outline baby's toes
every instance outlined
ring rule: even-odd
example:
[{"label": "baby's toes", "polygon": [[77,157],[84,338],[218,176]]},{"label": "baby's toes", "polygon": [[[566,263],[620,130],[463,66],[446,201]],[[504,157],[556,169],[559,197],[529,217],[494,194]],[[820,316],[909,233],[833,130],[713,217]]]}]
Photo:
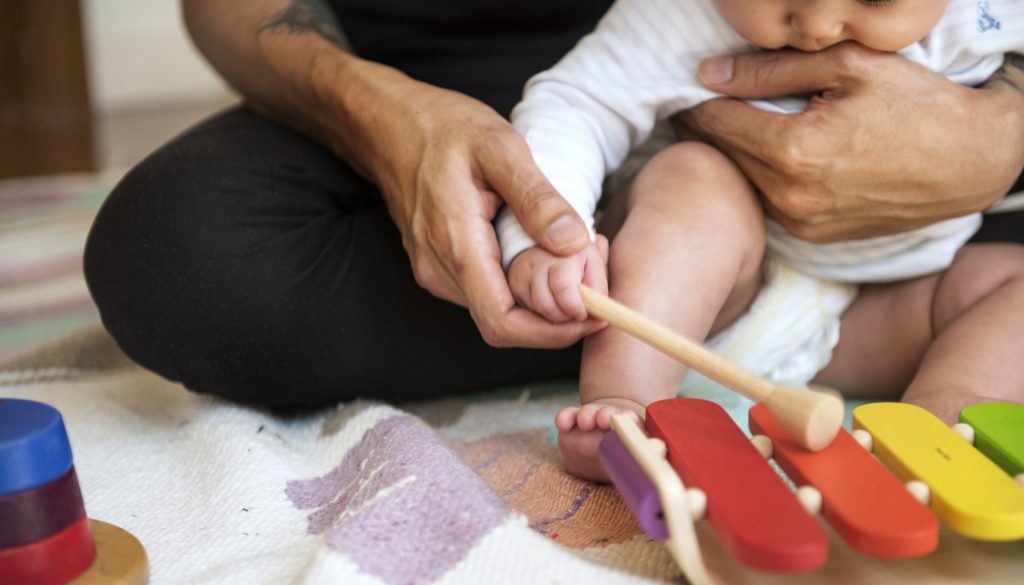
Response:
[{"label": "baby's toes", "polygon": [[555,420],[556,429],[565,432],[569,431],[576,427],[577,415],[580,408],[574,407],[566,407],[557,413]]},{"label": "baby's toes", "polygon": [[595,417],[595,423],[597,428],[607,431],[611,429],[611,424],[612,416],[617,413],[622,413],[626,412],[619,409],[613,406],[604,406],[600,408]]},{"label": "baby's toes", "polygon": [[603,406],[592,404],[585,404],[580,407],[576,416],[576,426],[582,431],[589,431],[594,430],[597,426],[596,417]]}]

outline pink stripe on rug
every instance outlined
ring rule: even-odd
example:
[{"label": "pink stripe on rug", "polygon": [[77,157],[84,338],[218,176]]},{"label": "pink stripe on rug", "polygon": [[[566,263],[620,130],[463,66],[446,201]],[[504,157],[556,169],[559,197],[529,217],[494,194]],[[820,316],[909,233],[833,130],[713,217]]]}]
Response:
[{"label": "pink stripe on rug", "polygon": [[97,186],[105,183],[97,175],[85,174],[10,179],[0,182],[0,210],[9,211],[15,209],[41,209],[72,200],[84,197],[94,192]]},{"label": "pink stripe on rug", "polygon": [[91,297],[87,296],[74,299],[69,299],[25,308],[24,310],[0,312],[0,326],[10,326],[37,319],[54,317],[64,313],[76,312],[94,307]]}]

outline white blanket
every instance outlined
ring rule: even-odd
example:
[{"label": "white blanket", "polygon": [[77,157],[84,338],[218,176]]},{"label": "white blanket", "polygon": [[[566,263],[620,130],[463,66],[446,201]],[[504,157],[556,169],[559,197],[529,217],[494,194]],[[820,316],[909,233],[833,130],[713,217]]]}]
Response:
[{"label": "white blanket", "polygon": [[[578,481],[565,473],[550,439],[552,414],[576,399],[569,385],[507,389],[484,395],[393,407],[368,401],[301,413],[272,413],[197,395],[95,349],[110,342],[95,331],[60,349],[0,369],[0,395],[48,402],[63,412],[89,516],[133,532],[148,550],[152,584],[492,584],[626,584],[678,582],[678,571],[663,547],[644,536],[613,488]],[[771,575],[745,569],[728,559],[709,530],[702,526],[699,535],[708,565],[721,583],[1012,583],[1024,573],[1024,542],[983,544],[943,531],[940,549],[928,557],[909,561],[885,561],[860,555],[833,537],[829,563],[822,570],[802,575]]]}]

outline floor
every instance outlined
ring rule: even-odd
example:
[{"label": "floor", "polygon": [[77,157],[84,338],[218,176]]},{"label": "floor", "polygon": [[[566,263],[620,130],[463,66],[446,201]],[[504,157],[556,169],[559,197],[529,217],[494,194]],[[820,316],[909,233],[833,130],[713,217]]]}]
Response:
[{"label": "floor", "polygon": [[82,251],[93,216],[121,175],[158,147],[192,125],[232,103],[226,101],[170,105],[102,116],[96,120],[97,161],[100,170],[95,173],[23,178],[0,181],[0,363],[10,361],[46,343],[97,322],[99,315],[91,300],[82,275]]}]

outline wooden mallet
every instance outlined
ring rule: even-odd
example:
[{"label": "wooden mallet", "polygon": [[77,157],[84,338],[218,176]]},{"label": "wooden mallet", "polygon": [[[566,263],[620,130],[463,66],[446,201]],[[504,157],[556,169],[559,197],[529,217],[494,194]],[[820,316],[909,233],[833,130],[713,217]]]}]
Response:
[{"label": "wooden mallet", "polygon": [[659,324],[618,302],[581,284],[580,289],[585,307],[590,314],[639,339],[711,379],[757,402],[764,403],[767,409],[798,442],[811,451],[818,451],[828,446],[841,428],[844,412],[843,401],[833,394],[802,388],[776,385],[745,370],[712,352],[703,346]]}]

